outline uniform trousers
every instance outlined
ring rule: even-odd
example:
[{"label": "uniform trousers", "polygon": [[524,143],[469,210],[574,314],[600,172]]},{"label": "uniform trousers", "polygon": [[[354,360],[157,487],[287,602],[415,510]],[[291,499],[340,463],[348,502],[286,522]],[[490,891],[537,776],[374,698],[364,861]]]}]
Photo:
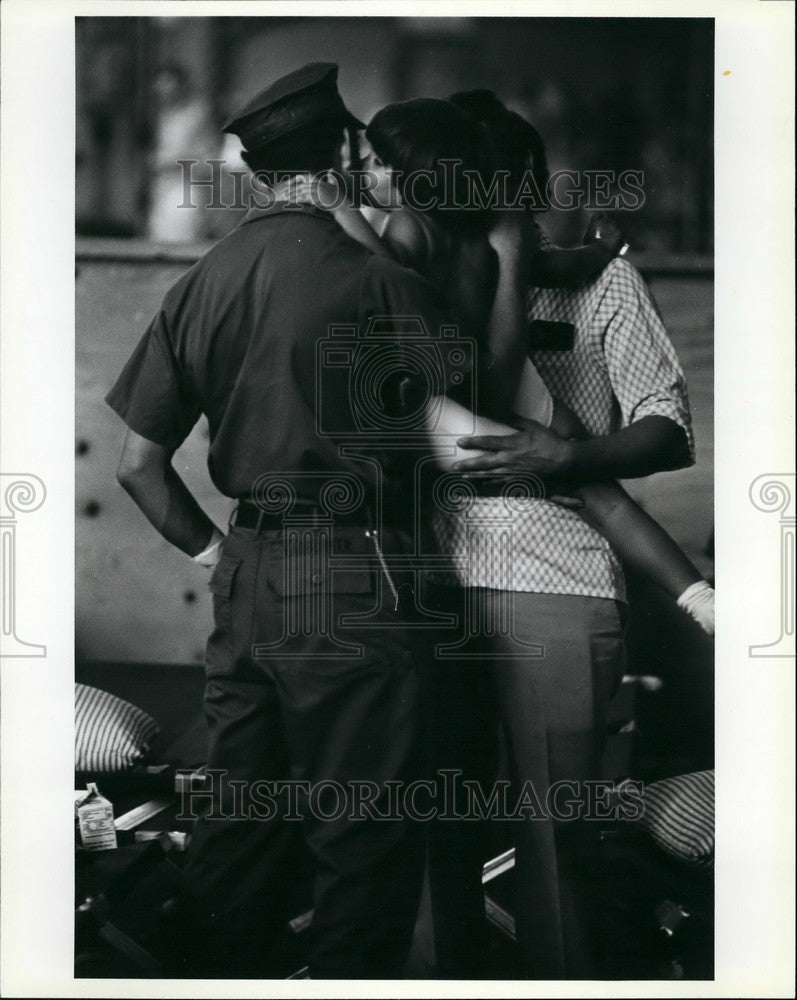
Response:
[{"label": "uniform trousers", "polygon": [[[205,711],[210,733],[209,770],[217,781],[193,834],[181,910],[189,927],[191,975],[267,976],[266,953],[289,919],[297,857],[307,848],[314,871],[314,902],[309,967],[312,978],[378,978],[400,976],[409,946],[420,893],[423,865],[423,827],[390,805],[387,785],[402,786],[414,780],[422,767],[416,645],[411,629],[402,626],[379,567],[330,571],[327,557],[336,552],[306,535],[303,552],[287,550],[282,532],[232,528],[224,543],[222,557],[212,577],[215,627],[208,644]],[[344,528],[333,539],[349,554],[367,550],[363,529]],[[389,551],[392,533],[382,534],[382,545]]]}]

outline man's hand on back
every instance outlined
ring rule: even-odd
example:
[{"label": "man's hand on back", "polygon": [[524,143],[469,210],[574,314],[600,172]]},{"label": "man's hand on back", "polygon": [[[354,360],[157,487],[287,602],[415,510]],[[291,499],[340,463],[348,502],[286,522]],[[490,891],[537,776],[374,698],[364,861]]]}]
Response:
[{"label": "man's hand on back", "polygon": [[611,479],[626,479],[643,477],[659,472],[686,467],[691,462],[685,429],[669,418],[657,415],[649,415],[610,435],[582,440],[563,438],[537,422],[518,418],[514,422],[522,428],[514,435],[461,438],[456,444],[464,450],[481,450],[485,454],[461,461],[452,468],[460,472],[491,472],[497,475],[532,473],[544,478],[564,477],[582,482]]},{"label": "man's hand on back", "polygon": [[453,466],[455,472],[477,472],[491,471],[498,475],[509,475],[517,473],[531,473],[544,477],[568,475],[571,471],[572,453],[571,443],[536,421],[518,418],[516,422],[520,428],[516,434],[501,436],[478,436],[461,438],[456,444],[464,450],[481,450],[484,454],[460,461]]}]

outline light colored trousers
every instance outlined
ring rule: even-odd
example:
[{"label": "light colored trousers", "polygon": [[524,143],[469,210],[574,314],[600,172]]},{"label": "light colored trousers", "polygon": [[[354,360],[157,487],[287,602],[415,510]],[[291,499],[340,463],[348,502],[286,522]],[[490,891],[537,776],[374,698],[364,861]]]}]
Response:
[{"label": "light colored trousers", "polygon": [[[549,786],[562,780],[578,782],[598,778],[606,731],[609,701],[622,679],[625,664],[624,647],[625,606],[611,599],[484,590],[477,592],[485,614],[495,614],[498,603],[511,598],[512,635],[497,634],[492,668],[501,718],[507,741],[511,777],[519,789],[529,780],[543,803]],[[591,976],[590,934],[583,918],[579,886],[563,865],[558,842],[562,833],[572,833],[573,824],[538,818],[512,822],[515,833],[517,892],[515,913],[518,950],[524,976],[531,978],[582,978]],[[542,646],[542,656],[529,655],[528,643]],[[582,832],[591,825],[587,822],[581,824]]]}]

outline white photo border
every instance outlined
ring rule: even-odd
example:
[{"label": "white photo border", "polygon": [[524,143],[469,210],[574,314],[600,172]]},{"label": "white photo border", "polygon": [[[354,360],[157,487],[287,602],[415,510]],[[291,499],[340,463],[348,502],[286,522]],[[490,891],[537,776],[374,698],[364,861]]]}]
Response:
[{"label": "white photo border", "polygon": [[2,5],[2,285],[1,290],[2,472],[35,475],[46,486],[46,500],[18,530],[17,591],[28,639],[46,646],[46,657],[0,659],[2,689],[2,994],[9,996],[93,997],[428,996],[429,983],[348,983],[73,979],[73,848],[71,823],[73,771],[72,715],[74,668],[74,16],[350,16],[354,15],[715,17],[716,30],[716,241],[715,393],[717,638],[716,645],[717,778],[716,975],[714,982],[434,983],[436,996],[774,997],[794,994],[794,659],[750,657],[749,648],[777,638],[781,595],[779,518],[751,502],[751,485],[758,476],[786,477],[794,474],[794,7],[789,3],[748,0],[497,2],[310,3],[6,0]]}]

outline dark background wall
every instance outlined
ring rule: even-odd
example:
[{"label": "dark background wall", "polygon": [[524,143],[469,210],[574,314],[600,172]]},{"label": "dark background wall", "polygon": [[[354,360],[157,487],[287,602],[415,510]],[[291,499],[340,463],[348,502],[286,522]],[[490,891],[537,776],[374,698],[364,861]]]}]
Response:
[{"label": "dark background wall", "polygon": [[[225,143],[219,129],[232,112],[270,81],[308,61],[328,60],[340,63],[340,89],[348,105],[366,121],[387,102],[418,96],[445,96],[455,90],[488,87],[536,124],[546,142],[552,169],[639,169],[645,172],[646,207],[626,220],[636,247],[664,255],[675,252],[709,253],[713,246],[713,20],[707,19],[637,18],[78,18],[78,119],[77,212],[79,233],[147,236],[159,191],[158,156],[173,152],[181,129],[197,159],[220,155],[237,166],[237,139]],[[576,242],[585,227],[583,212],[549,213],[548,228],[562,243]],[[188,239],[219,235],[236,221],[217,212],[193,220]],[[176,69],[184,75],[173,99],[163,102],[161,72]],[[181,238],[183,224],[170,228],[161,238]]]}]

